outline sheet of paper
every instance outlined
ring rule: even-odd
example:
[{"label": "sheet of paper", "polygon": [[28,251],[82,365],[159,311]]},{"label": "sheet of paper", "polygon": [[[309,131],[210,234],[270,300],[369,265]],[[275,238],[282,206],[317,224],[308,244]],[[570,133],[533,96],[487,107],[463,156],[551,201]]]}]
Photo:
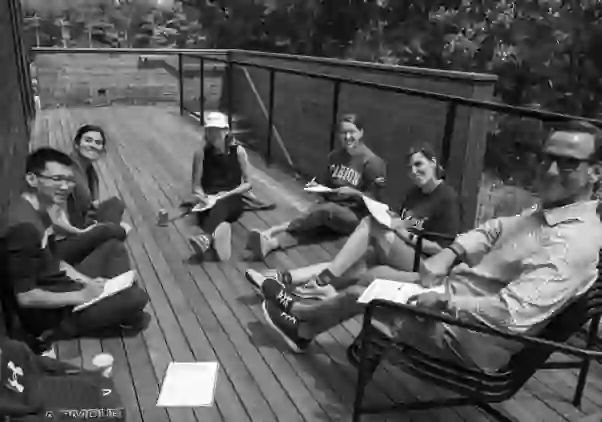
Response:
[{"label": "sheet of paper", "polygon": [[391,212],[388,205],[377,201],[370,198],[366,196],[363,196],[364,203],[372,216],[381,224],[387,227],[391,228],[392,222],[392,217]]},{"label": "sheet of paper", "polygon": [[358,300],[359,303],[368,303],[376,299],[388,300],[394,302],[402,304],[407,304],[409,298],[415,295],[429,291],[436,291],[442,293],[446,290],[444,286],[439,286],[429,289],[413,283],[400,282],[382,279],[375,279]]},{"label": "sheet of paper", "polygon": [[315,185],[307,186],[303,189],[308,192],[317,193],[324,193],[333,192],[333,189],[330,188],[326,186],[319,184],[313,184]]},{"label": "sheet of paper", "polygon": [[127,272],[106,281],[102,294],[88,302],[77,306],[73,308],[73,312],[77,312],[82,310],[94,304],[127,288],[131,287],[137,276],[137,270],[131,270]]},{"label": "sheet of paper", "polygon": [[212,208],[215,204],[217,202],[217,198],[218,197],[209,195],[206,202],[197,204],[192,210],[192,212],[202,212]]},{"label": "sheet of paper", "polygon": [[203,407],[212,406],[214,402],[215,391],[219,366],[218,362],[203,362],[185,363],[171,362],[167,369],[158,399],[157,406],[164,407]]}]

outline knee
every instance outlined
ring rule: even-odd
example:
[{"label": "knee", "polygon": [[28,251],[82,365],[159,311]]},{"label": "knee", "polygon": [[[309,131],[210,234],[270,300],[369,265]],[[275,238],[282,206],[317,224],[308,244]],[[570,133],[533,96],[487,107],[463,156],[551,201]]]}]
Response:
[{"label": "knee", "polygon": [[129,289],[128,296],[128,301],[127,299],[128,307],[133,311],[140,311],[144,309],[148,303],[149,303],[150,299],[146,291],[139,287],[139,286],[135,284]]},{"label": "knee", "polygon": [[122,241],[115,238],[110,238],[101,244],[98,248],[103,254],[122,255],[127,255],[127,249]]},{"label": "knee", "polygon": [[102,233],[102,237],[106,238],[107,241],[114,240],[121,242],[125,240],[127,236],[125,229],[120,225],[113,223],[99,223],[98,227],[99,233]]},{"label": "knee", "polygon": [[105,201],[110,207],[110,208],[122,213],[125,211],[125,203],[119,198],[115,196],[113,196]]}]

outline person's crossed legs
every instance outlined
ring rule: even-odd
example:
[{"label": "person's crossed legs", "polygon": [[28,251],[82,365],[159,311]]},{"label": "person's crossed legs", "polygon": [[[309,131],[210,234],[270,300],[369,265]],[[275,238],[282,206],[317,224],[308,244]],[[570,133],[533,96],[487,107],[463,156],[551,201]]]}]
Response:
[{"label": "person's crossed legs", "polygon": [[[402,240],[392,231],[376,222],[372,217],[365,217],[356,228],[332,262],[317,264],[311,266],[288,271],[271,270],[263,274],[253,270],[246,270],[246,278],[256,286],[261,287],[266,278],[271,278],[292,289],[301,297],[331,297],[340,289],[357,283],[361,277],[370,281],[376,278],[397,279],[398,273],[402,271],[401,278],[406,277],[402,274],[412,270],[415,252],[413,248]],[[378,269],[367,273],[367,256],[371,248],[374,252],[373,263],[377,265]]]},{"label": "person's crossed legs", "polygon": [[[284,293],[276,297],[266,298],[263,304],[263,311],[267,322],[285,341],[290,348],[297,353],[305,351],[314,339],[320,334],[364,312],[365,305],[357,301],[365,290],[366,286],[357,284],[343,290],[334,296],[319,302],[303,303]],[[419,320],[413,317],[397,314],[392,311],[380,311],[374,315],[373,324],[380,339],[381,347],[394,341],[416,349],[431,356],[465,365],[474,365],[466,358],[455,332],[443,324]],[[419,283],[419,273],[397,271],[393,274],[390,267],[375,267],[376,270],[371,277],[388,274],[395,277],[395,281]],[[350,349],[349,358],[354,365],[359,361],[359,350]],[[359,346],[357,339],[353,346]],[[384,348],[378,352],[384,353]],[[377,367],[371,367],[372,372]]]},{"label": "person's crossed legs", "polygon": [[348,236],[354,231],[360,221],[357,214],[350,208],[334,202],[325,201],[313,205],[305,214],[289,222],[276,226],[264,231],[254,230],[249,234],[248,245],[256,259],[263,259],[271,252],[278,249],[287,249],[302,244],[310,244],[320,240],[320,234],[327,234],[341,236]]}]

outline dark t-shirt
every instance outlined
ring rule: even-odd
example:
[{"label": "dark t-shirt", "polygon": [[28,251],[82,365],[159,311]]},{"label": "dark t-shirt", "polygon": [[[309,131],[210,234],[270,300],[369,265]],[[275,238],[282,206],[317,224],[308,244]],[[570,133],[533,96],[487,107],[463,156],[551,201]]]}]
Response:
[{"label": "dark t-shirt", "polygon": [[[417,229],[449,235],[456,236],[460,229],[459,201],[455,190],[450,186],[442,182],[431,193],[425,193],[417,187],[412,188],[406,196],[400,208],[400,215],[402,219],[408,219],[412,221],[412,227]],[[431,239],[443,246],[449,245],[450,241]]]},{"label": "dark t-shirt", "polygon": [[222,153],[214,147],[209,145],[204,148],[203,155],[203,173],[201,177],[201,185],[206,194],[213,194],[234,189],[240,185],[242,180],[242,170],[238,155],[238,148],[243,148],[235,141],[231,140],[227,148],[225,153]]},{"label": "dark t-shirt", "polygon": [[[14,298],[19,294],[38,289],[56,292],[61,292],[79,290],[81,286],[69,278],[60,268],[60,262],[50,251],[48,244],[52,235],[51,222],[47,214],[35,210],[29,201],[20,196],[10,203],[5,219],[0,230],[0,239],[2,239],[2,262],[10,284],[3,286],[4,293],[12,293]],[[20,308],[15,300],[21,322],[29,332],[36,335],[51,327],[55,326],[70,308],[50,309]]]},{"label": "dark t-shirt", "polygon": [[[345,149],[338,149],[329,154],[328,161],[328,169],[326,185],[333,188],[348,186],[370,195],[375,199],[381,201],[386,179],[386,166],[383,160],[375,154],[368,148],[364,146],[361,154],[352,156]],[[356,207],[364,205],[355,198],[351,199],[342,195],[328,195],[327,199],[338,203],[345,204],[351,207]]]}]

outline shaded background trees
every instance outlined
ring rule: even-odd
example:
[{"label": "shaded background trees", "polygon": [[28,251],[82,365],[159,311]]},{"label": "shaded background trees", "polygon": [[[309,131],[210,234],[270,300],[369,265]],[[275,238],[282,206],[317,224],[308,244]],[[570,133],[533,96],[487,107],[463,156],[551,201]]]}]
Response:
[{"label": "shaded background trees", "polygon": [[[602,45],[602,4],[594,0],[411,0],[184,0],[167,9],[158,7],[157,0],[23,0],[27,16],[28,42],[34,45],[61,45],[65,21],[69,26],[70,39],[68,45],[89,46],[237,48],[322,56],[472,72],[489,72],[499,76],[495,94],[498,100],[515,105],[525,105],[590,117],[602,117],[601,96],[602,57],[596,55]],[[504,116],[492,116],[486,161],[487,168],[506,181],[528,184],[528,152],[542,140],[543,127],[536,122]]]}]

